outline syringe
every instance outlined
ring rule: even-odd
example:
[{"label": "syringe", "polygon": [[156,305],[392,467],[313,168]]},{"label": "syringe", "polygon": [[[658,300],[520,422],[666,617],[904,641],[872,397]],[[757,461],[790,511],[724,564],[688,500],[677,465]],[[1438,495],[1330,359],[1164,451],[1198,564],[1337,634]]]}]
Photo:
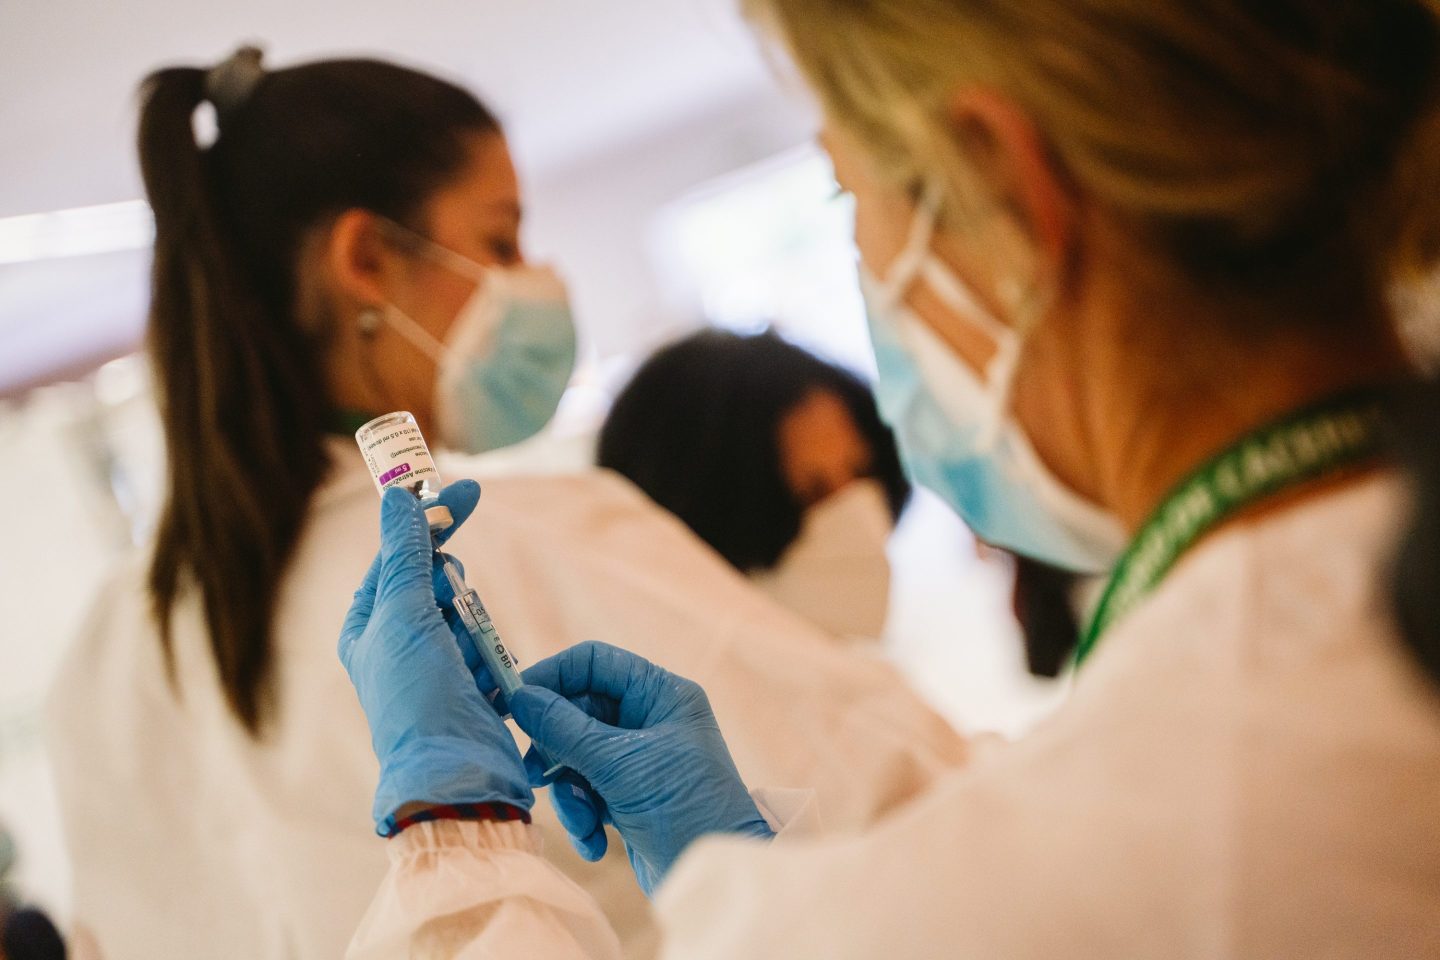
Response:
[{"label": "syringe", "polygon": [[442,568],[454,594],[453,606],[470,635],[499,689],[507,698],[523,685],[515,659],[503,642],[477,592],[465,583],[458,564],[448,555],[441,553],[444,558]]},{"label": "syringe", "polygon": [[[503,642],[477,592],[465,583],[457,563],[448,555],[441,552],[443,559],[442,568],[454,594],[453,605],[475,644],[490,673],[507,699],[524,684],[518,670],[518,663]],[[544,777],[552,776],[564,768],[564,764],[554,764],[544,772]]]}]

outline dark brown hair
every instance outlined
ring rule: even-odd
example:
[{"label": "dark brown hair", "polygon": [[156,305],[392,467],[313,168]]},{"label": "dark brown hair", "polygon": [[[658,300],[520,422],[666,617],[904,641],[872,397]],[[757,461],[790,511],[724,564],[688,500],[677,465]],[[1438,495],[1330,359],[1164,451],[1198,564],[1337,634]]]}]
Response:
[{"label": "dark brown hair", "polygon": [[892,516],[897,520],[910,494],[892,433],[882,422],[870,389],[860,378],[768,332],[748,336],[708,329],[664,347],[645,362],[616,400],[602,428],[598,446],[598,466],[619,472],[683,522],[739,571],[771,569],[799,533],[805,508],[783,474],[779,435],[781,421],[813,392],[829,393],[844,405],[870,450],[870,473],[884,488]]},{"label": "dark brown hair", "polygon": [[1440,446],[1435,442],[1440,433],[1440,380],[1431,379],[1402,388],[1392,403],[1392,438],[1413,485],[1412,521],[1403,533],[1392,573],[1394,604],[1401,633],[1418,663],[1440,688]]},{"label": "dark brown hair", "polygon": [[[464,169],[470,137],[500,130],[494,116],[470,94],[442,80],[391,64],[368,60],[330,60],[262,74],[252,52],[252,83],[215,85],[215,74],[197,68],[163,68],[145,81],[139,132],[139,158],[156,229],[148,340],[169,455],[168,489],[149,576],[149,587],[167,661],[173,656],[171,610],[182,594],[198,589],[218,673],[231,709],[252,736],[261,730],[273,672],[271,633],[278,591],[314,493],[328,467],[323,440],[335,414],[323,371],[324,323],[298,316],[297,263],[307,234],[346,209],[363,208],[418,229],[426,200]],[[197,107],[221,91],[217,108],[218,135],[208,147],[198,144],[193,127]]]}]

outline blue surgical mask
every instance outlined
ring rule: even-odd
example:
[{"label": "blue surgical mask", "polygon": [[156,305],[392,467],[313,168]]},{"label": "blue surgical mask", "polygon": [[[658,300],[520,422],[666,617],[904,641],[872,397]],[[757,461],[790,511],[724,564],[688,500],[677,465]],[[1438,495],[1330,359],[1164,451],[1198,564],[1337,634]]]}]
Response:
[{"label": "blue surgical mask", "polygon": [[[930,250],[938,209],[938,195],[933,190],[918,211],[907,245],[882,281],[861,270],[878,370],[877,399],[882,415],[895,431],[904,463],[915,481],[936,492],[950,504],[981,540],[1074,572],[1099,573],[1111,568],[1127,544],[1119,519],[1066,486],[1042,463],[1021,426],[1008,413],[1008,398],[1023,340],[1022,332],[994,318],[950,267]],[[994,339],[997,349],[983,380],[904,301],[909,289],[922,278],[947,308]]]},{"label": "blue surgical mask", "polygon": [[384,312],[386,321],[438,364],[434,405],[440,443],[450,448],[475,454],[510,446],[536,435],[553,417],[573,372],[577,352],[575,328],[565,286],[556,273],[547,267],[486,267],[425,240],[426,248],[439,262],[476,282],[475,290],[456,316],[443,343],[398,309],[388,305]]}]

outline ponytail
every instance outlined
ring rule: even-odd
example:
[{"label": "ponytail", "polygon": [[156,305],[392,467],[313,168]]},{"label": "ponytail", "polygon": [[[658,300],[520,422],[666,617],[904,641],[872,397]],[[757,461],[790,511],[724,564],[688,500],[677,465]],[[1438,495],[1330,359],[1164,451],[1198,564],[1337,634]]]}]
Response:
[{"label": "ponytail", "polygon": [[[149,588],[167,664],[173,669],[172,608],[181,597],[198,591],[214,662],[232,712],[251,735],[260,733],[273,678],[272,628],[278,595],[313,496],[328,468],[324,435],[335,419],[324,366],[326,317],[299,317],[301,253],[310,234],[344,210],[361,208],[418,228],[425,202],[466,168],[473,136],[499,132],[495,119],[472,95],[442,80],[380,61],[333,59],[266,73],[258,51],[244,49],[212,71],[177,67],[157,71],[143,85],[139,137],[140,165],[156,226],[148,345],[154,369],[169,458],[168,488],[149,575]],[[193,114],[204,101],[215,105],[219,132],[210,147],[196,143]]]},{"label": "ponytail", "polygon": [[147,81],[139,135],[141,169],[156,225],[149,341],[169,453],[168,499],[159,526],[149,583],[167,661],[174,666],[170,610],[185,589],[199,589],[214,661],[232,711],[252,735],[259,730],[272,664],[270,633],[278,587],[313,493],[326,471],[322,431],[330,410],[319,371],[319,351],[289,318],[271,315],[253,285],[252,274],[236,255],[217,202],[206,154],[196,142],[191,120],[206,95],[206,72],[179,67],[158,72]]}]

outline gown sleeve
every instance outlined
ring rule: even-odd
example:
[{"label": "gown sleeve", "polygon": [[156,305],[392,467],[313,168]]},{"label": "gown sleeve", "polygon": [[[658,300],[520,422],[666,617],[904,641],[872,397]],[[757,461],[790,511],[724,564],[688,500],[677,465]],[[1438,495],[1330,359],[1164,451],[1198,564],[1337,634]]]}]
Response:
[{"label": "gown sleeve", "polygon": [[619,941],[593,899],[540,856],[538,839],[530,825],[518,822],[440,820],[413,825],[389,842],[390,869],[348,947],[347,960],[378,960],[398,957],[439,958],[450,960],[527,956],[579,960],[619,960]]}]

